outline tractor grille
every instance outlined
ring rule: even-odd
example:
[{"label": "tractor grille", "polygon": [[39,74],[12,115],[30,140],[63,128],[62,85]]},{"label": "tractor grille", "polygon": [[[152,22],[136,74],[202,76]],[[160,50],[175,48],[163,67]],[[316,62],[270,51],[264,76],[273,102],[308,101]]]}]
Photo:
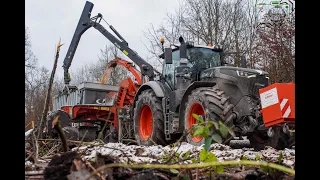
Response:
[{"label": "tractor grille", "polygon": [[[264,76],[259,76],[258,74],[258,76],[254,78],[238,77],[238,81],[240,86],[244,93],[244,94],[248,94],[253,95],[257,97],[259,97],[259,89],[260,89],[267,86],[268,84],[268,79]],[[265,86],[262,86],[263,85]]]}]

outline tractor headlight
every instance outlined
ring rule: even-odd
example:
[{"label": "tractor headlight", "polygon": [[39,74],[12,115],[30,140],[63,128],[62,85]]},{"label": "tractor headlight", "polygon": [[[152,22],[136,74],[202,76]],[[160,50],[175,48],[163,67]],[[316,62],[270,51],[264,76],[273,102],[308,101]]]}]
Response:
[{"label": "tractor headlight", "polygon": [[238,70],[236,71],[238,76],[242,77],[253,78],[257,76],[257,75],[258,74],[249,72]]}]

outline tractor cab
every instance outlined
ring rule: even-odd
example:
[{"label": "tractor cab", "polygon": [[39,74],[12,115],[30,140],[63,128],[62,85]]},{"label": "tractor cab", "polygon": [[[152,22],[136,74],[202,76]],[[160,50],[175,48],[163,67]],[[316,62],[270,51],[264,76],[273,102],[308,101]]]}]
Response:
[{"label": "tractor cab", "polygon": [[[194,44],[191,42],[186,42],[187,46],[186,53],[187,65],[190,69],[190,76],[191,82],[200,80],[200,76],[203,71],[209,68],[218,67],[224,65],[225,63],[223,59],[222,50],[219,46],[214,47],[210,46],[192,45]],[[166,52],[160,55],[159,57],[165,60],[162,71],[163,77],[166,83],[173,89],[177,89],[177,82],[176,78],[177,72],[177,67],[180,65],[181,57],[180,47],[178,45],[174,45],[175,47],[169,53],[171,58],[166,57]]]}]

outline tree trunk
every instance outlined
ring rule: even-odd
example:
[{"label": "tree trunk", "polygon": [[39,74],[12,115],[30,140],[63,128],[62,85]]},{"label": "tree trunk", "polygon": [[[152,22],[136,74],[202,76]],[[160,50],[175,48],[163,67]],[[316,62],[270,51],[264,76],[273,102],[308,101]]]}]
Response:
[{"label": "tree trunk", "polygon": [[64,44],[60,44],[60,42],[59,40],[57,47],[56,55],[54,63],[53,70],[52,70],[49,82],[49,86],[46,94],[46,98],[45,100],[43,112],[41,117],[40,122],[38,125],[38,133],[37,137],[40,138],[43,130],[44,128],[44,124],[46,123],[46,119],[48,112],[51,96],[52,87],[54,79],[54,76],[56,71],[57,63],[58,62],[60,47]]}]

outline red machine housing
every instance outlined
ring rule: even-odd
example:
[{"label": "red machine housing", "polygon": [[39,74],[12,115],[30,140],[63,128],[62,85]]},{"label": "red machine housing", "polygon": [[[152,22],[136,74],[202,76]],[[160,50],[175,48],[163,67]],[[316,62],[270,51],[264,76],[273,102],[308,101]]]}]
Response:
[{"label": "red machine housing", "polygon": [[108,105],[98,104],[81,104],[70,106],[62,106],[61,109],[66,112],[70,115],[71,119],[75,119],[80,122],[86,123],[87,127],[91,125],[90,121],[94,121],[99,120],[111,123],[118,132],[118,127],[117,108],[123,108],[128,107],[132,105],[134,101],[134,97],[139,87],[142,83],[141,75],[140,71],[135,68],[132,63],[126,60],[116,57],[115,59],[109,62],[107,67],[101,79],[101,84],[107,83],[111,72],[113,68],[119,65],[125,68],[132,73],[135,78],[136,82],[133,82],[132,78],[127,78],[121,81],[118,92],[110,92],[106,95],[106,99],[114,101],[112,106]]},{"label": "red machine housing", "polygon": [[276,83],[264,88],[263,88],[259,90],[260,98],[261,102],[262,112],[264,123],[266,127],[274,126],[274,125],[287,123],[290,124],[294,124],[295,122],[295,84],[293,83]]}]

